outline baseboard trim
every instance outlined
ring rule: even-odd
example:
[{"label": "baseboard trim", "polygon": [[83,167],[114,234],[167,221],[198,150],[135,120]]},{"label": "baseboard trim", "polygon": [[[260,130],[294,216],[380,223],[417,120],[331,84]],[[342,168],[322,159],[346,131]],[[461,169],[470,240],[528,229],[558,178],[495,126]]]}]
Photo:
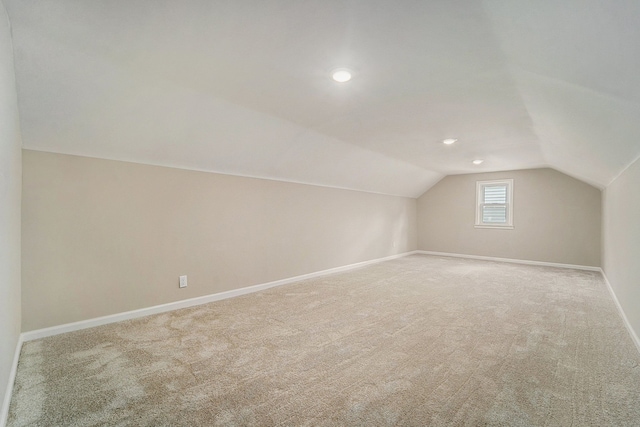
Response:
[{"label": "baseboard trim", "polygon": [[122,321],[204,304],[235,297],[299,281],[350,270],[386,261],[403,257],[417,253],[417,250],[399,254],[356,263],[311,273],[251,286],[203,296],[120,313],[36,330],[26,332],[22,334],[23,341],[29,341],[65,333]]},{"label": "baseboard trim", "polygon": [[0,427],[5,427],[8,420],[9,406],[11,401],[12,393],[15,382],[17,372],[18,364],[23,342],[23,334],[20,334],[17,342],[11,369],[9,376],[5,394],[1,409],[0,410]]},{"label": "baseboard trim", "polygon": [[601,268],[601,272],[607,286],[607,288],[616,306],[620,316],[638,351],[640,354],[640,339],[631,325],[616,295],[611,284],[608,279],[604,271]]},{"label": "baseboard trim", "polygon": [[524,260],[519,259],[503,258],[485,256],[451,253],[419,250],[416,253],[428,255],[442,256],[451,257],[473,259],[491,261],[504,262],[520,264],[543,266],[563,268],[583,270],[601,272],[601,267],[568,264],[556,263],[540,261]]}]

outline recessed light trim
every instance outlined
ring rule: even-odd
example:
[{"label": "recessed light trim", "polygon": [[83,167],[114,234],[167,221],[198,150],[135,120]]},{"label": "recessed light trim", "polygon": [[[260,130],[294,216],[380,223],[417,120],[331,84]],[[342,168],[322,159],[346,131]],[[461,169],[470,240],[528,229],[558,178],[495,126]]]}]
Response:
[{"label": "recessed light trim", "polygon": [[475,161],[474,159],[472,163],[475,165],[479,165],[483,163],[485,161],[482,159],[476,159]]},{"label": "recessed light trim", "polygon": [[342,68],[340,69],[336,69],[332,71],[331,76],[333,80],[339,83],[344,83],[349,81],[352,77],[352,72],[347,69]]},{"label": "recessed light trim", "polygon": [[446,145],[451,145],[458,141],[458,139],[450,138],[446,139],[445,139],[441,142]]}]

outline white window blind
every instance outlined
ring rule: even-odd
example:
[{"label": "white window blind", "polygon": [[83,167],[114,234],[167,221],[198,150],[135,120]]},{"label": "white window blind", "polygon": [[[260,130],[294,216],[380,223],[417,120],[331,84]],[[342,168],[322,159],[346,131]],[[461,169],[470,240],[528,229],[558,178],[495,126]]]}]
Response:
[{"label": "white window blind", "polygon": [[506,224],[507,220],[507,185],[498,185],[494,186],[486,185],[483,188],[482,222],[494,224]]},{"label": "white window blind", "polygon": [[477,188],[476,227],[499,228],[512,228],[513,224],[512,219],[512,194],[513,180],[490,181],[477,181]]}]

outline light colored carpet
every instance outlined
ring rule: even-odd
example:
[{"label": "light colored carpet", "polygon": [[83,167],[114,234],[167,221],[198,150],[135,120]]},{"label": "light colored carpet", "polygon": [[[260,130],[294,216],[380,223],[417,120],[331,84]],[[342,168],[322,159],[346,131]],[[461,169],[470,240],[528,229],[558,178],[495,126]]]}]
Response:
[{"label": "light colored carpet", "polygon": [[10,413],[9,426],[200,426],[269,425],[372,426],[395,425],[420,426],[640,426],[640,356],[626,331],[599,273],[582,271],[415,255],[348,272],[309,280],[229,300],[29,342],[23,346]]}]

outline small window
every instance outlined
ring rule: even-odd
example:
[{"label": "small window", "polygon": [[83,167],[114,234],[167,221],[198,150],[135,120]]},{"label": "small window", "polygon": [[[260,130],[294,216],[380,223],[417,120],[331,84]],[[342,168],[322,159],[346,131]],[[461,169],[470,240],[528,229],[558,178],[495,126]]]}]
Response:
[{"label": "small window", "polygon": [[476,218],[475,226],[478,228],[513,228],[513,179],[505,179],[507,180],[484,181],[477,181]]}]

